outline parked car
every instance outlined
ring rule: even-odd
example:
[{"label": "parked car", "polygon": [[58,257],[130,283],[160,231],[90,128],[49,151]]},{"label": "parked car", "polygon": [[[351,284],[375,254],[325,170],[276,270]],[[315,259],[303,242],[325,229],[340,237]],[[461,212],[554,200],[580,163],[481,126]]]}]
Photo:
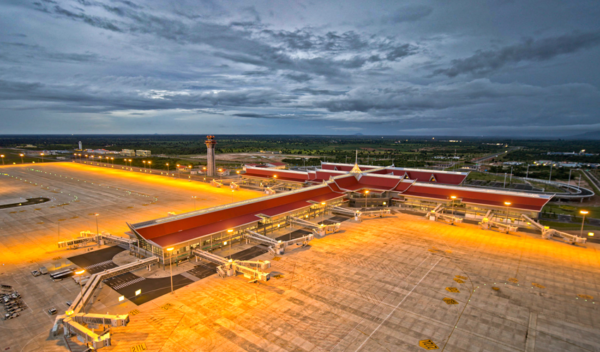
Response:
[{"label": "parked car", "polygon": [[72,304],[72,302],[71,301],[67,301],[66,304],[69,308]]},{"label": "parked car", "polygon": [[43,275],[49,274],[48,273],[48,269],[47,271],[46,267],[43,266],[39,268],[39,272]]},{"label": "parked car", "polygon": [[57,312],[58,311],[54,308],[52,308],[48,310],[48,314],[51,315],[55,315]]},{"label": "parked car", "polygon": [[42,274],[39,272],[40,271],[35,270],[31,271],[31,274],[35,277],[39,276]]},{"label": "parked car", "polygon": [[18,317],[19,315],[18,313],[15,313],[11,314],[5,314],[4,319],[5,320],[12,319]]}]

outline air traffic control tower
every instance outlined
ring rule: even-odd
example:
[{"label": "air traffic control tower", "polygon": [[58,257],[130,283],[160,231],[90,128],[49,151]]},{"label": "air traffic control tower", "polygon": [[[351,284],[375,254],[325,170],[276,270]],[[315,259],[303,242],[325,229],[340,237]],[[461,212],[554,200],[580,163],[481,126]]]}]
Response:
[{"label": "air traffic control tower", "polygon": [[215,148],[216,142],[216,141],[214,136],[210,135],[208,135],[206,140],[205,143],[207,147],[207,171],[206,175],[212,177],[216,176]]}]

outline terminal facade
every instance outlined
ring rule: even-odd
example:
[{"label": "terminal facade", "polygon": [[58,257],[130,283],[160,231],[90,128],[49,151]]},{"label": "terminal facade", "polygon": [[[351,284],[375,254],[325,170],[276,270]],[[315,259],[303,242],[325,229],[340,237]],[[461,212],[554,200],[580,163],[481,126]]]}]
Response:
[{"label": "terminal facade", "polygon": [[129,235],[137,239],[141,248],[151,254],[160,258],[163,264],[191,258],[193,249],[212,250],[224,247],[243,240],[244,233],[249,230],[265,235],[290,225],[290,217],[301,218],[310,221],[317,221],[334,207],[343,206],[357,208],[390,207],[402,211],[424,214],[440,209],[469,221],[478,221],[490,216],[496,216],[498,220],[514,226],[530,227],[526,218],[537,219],[543,207],[553,196],[547,195],[475,188],[461,186],[469,173],[345,164],[323,163],[321,169],[307,172],[247,167],[242,177],[245,182],[292,190],[260,198],[201,210],[175,216],[128,225],[131,230]]}]

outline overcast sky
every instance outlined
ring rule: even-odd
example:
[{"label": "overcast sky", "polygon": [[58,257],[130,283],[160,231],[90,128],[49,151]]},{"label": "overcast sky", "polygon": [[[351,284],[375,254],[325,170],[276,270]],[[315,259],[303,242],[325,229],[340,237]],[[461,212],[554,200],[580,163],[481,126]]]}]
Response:
[{"label": "overcast sky", "polygon": [[4,0],[0,2],[0,134],[43,133],[332,134],[560,136],[600,130],[600,0],[448,0],[388,1],[183,0],[171,1],[103,0]]}]

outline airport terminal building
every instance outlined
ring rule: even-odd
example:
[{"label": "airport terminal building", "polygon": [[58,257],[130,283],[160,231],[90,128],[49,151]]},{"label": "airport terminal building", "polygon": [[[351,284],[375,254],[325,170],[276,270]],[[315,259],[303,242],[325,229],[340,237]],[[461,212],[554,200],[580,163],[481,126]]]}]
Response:
[{"label": "airport terminal building", "polygon": [[322,169],[308,172],[247,167],[242,178],[274,187],[281,184],[292,185],[294,190],[250,200],[215,207],[164,218],[128,225],[131,230],[129,234],[138,240],[141,248],[164,260],[166,248],[173,248],[174,261],[190,258],[194,249],[212,250],[242,241],[245,230],[252,230],[265,235],[289,225],[288,216],[302,218],[310,221],[330,212],[330,208],[336,206],[348,206],[358,208],[381,207],[393,207],[401,211],[425,214],[441,206],[466,220],[478,221],[491,214],[510,224],[527,227],[528,223],[521,217],[522,213],[532,219],[537,219],[543,207],[553,197],[548,195],[475,188],[461,186],[469,173],[344,164],[323,163]]}]

